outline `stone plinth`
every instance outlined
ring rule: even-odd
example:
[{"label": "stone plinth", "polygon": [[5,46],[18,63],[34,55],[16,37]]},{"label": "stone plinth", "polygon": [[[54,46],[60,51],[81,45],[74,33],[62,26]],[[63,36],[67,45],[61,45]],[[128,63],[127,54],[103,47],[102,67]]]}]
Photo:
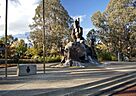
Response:
[{"label": "stone plinth", "polygon": [[35,75],[37,70],[36,65],[32,64],[27,65],[29,64],[19,64],[18,68],[17,69],[17,75],[20,76],[33,75]]}]

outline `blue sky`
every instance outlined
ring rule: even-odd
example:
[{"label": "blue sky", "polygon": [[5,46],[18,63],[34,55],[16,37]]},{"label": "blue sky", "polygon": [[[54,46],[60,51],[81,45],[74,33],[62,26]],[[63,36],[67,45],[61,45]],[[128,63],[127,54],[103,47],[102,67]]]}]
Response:
[{"label": "blue sky", "polygon": [[94,27],[91,21],[91,16],[92,16],[94,12],[99,11],[103,12],[106,8],[110,0],[61,0],[61,2],[64,7],[68,12],[70,16],[74,17],[78,17],[78,16],[82,18],[81,26],[83,27],[85,32],[84,33],[84,37],[86,34],[88,30],[89,32],[89,29],[94,28]]}]

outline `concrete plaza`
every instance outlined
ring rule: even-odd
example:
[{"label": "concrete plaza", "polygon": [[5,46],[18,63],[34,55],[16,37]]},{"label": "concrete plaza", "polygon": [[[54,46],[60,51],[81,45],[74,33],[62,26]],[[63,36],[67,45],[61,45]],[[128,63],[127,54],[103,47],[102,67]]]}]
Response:
[{"label": "concrete plaza", "polygon": [[[46,64],[46,72],[44,75],[42,69],[42,64],[37,65],[38,69],[37,73],[36,75],[24,76],[19,76],[19,78],[16,74],[16,69],[18,68],[14,67],[8,68],[8,74],[9,74],[7,79],[4,78],[4,75],[1,75],[4,73],[4,69],[0,69],[0,96],[31,96],[42,93],[60,89],[67,88],[84,84],[100,80],[114,76],[121,74],[123,74],[131,71],[135,71],[136,67],[136,62],[104,62],[104,66],[99,67],[93,66],[88,67],[90,68],[65,68],[57,67],[55,68],[50,66],[57,64],[56,63]],[[54,96],[56,95],[51,95]]]}]

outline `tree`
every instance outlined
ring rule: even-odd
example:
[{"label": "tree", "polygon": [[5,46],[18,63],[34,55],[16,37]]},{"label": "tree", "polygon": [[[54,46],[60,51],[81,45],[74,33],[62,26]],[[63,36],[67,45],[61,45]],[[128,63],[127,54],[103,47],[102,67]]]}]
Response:
[{"label": "tree", "polygon": [[[72,21],[72,19],[68,14],[68,13],[61,4],[60,0],[45,0],[45,9],[44,7],[45,12],[44,17],[45,15],[45,25],[46,39],[45,37],[46,43],[46,47],[47,45],[49,50],[50,49],[55,46],[56,47],[58,48],[59,44],[60,45],[62,37],[63,38],[69,37],[67,36],[70,35],[69,29],[71,25]],[[42,16],[43,18],[42,5],[42,1],[37,7],[35,11],[35,15],[33,19],[34,23],[30,25],[31,31],[32,29],[30,36],[31,39],[34,44],[34,47],[41,50],[43,45],[42,46],[43,37],[42,32],[43,34],[42,30],[43,32],[42,28],[43,24],[42,22],[43,22]]]},{"label": "tree", "polygon": [[24,56],[26,51],[27,51],[27,45],[26,45],[24,40],[22,39],[17,41],[17,45],[15,47],[17,54],[19,54],[22,58]]},{"label": "tree", "polygon": [[97,38],[97,42],[98,40],[98,36],[97,35],[98,31],[94,29],[92,29],[87,33],[86,37],[87,35],[87,39],[86,42],[87,40],[87,45],[91,45],[90,44],[92,33],[95,37],[95,43]]},{"label": "tree", "polygon": [[[13,43],[17,41],[18,39],[13,37],[12,35],[7,35],[7,56],[8,58],[12,58],[12,57],[15,53],[15,49],[13,45]],[[0,44],[3,44],[5,46],[4,41],[5,41],[5,37],[1,37],[0,40]],[[5,54],[1,54],[3,55]],[[5,56],[1,56],[3,57]],[[4,53],[5,53],[5,52],[4,51]],[[4,48],[5,48],[5,47],[4,47]]]},{"label": "tree", "polygon": [[[129,57],[131,57],[132,52],[135,51],[136,51],[135,46],[133,45],[136,40],[135,38],[131,39],[136,30],[136,9],[134,0],[111,0],[108,5],[105,11],[102,13],[99,11],[95,13],[94,14],[91,18],[94,25],[99,29],[100,33],[100,37],[102,41],[103,42],[108,46],[112,48],[112,51],[116,53],[117,52],[121,54],[125,55]],[[130,48],[130,52],[128,52],[128,48]]]},{"label": "tree", "polygon": [[[18,39],[16,38],[15,38],[11,35],[7,35],[7,44],[10,45],[15,41]],[[4,42],[5,41],[5,37],[3,37],[0,39]]]}]

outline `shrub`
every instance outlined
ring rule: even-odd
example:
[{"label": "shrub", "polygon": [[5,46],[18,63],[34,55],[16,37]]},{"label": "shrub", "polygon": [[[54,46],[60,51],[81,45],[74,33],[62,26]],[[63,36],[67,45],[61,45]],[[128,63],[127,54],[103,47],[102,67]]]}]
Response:
[{"label": "shrub", "polygon": [[[60,62],[61,60],[61,56],[57,55],[58,56],[51,56],[45,57],[45,62],[51,63],[52,62]],[[39,62],[43,62],[43,57],[41,57],[39,58],[38,59]]]},{"label": "shrub", "polygon": [[111,61],[112,59],[112,54],[110,52],[104,51],[100,51],[102,52],[97,53],[98,59],[100,61]]}]

